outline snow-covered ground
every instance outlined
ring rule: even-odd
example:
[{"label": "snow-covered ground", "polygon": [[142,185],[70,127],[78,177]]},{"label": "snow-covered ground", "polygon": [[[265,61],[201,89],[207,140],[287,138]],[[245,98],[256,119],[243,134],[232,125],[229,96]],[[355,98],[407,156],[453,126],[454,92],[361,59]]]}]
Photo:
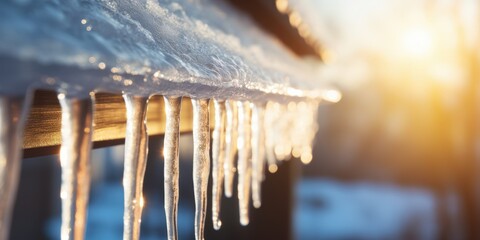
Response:
[{"label": "snow-covered ground", "polygon": [[392,185],[371,183],[344,183],[327,179],[306,179],[299,182],[296,188],[296,204],[294,214],[295,239],[303,240],[316,239],[436,239],[438,226],[436,220],[436,200],[433,194],[426,189],[404,188]]}]

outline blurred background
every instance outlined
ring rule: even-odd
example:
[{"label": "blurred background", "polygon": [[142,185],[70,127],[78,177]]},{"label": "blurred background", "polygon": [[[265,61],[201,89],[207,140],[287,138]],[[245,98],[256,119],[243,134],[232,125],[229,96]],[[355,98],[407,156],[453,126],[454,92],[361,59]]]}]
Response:
[{"label": "blurred background", "polygon": [[[338,103],[320,105],[318,117],[318,131],[313,149],[313,159],[309,165],[301,166],[299,162],[286,161],[279,166],[279,172],[275,175],[268,174],[263,194],[266,203],[252,213],[253,222],[247,227],[239,227],[236,201],[223,198],[223,230],[214,233],[208,220],[206,239],[480,239],[480,127],[480,37],[480,3],[476,0],[288,0],[258,1],[271,7],[261,25],[266,25],[273,13],[295,29],[294,34],[275,30],[281,35],[280,39],[302,57],[310,58],[309,53],[318,54],[323,62],[318,68],[318,77],[328,80],[342,92],[342,96],[334,95]],[[13,222],[12,239],[58,239],[60,224],[60,168],[57,156],[24,159],[18,198]],[[86,239],[121,239],[122,230],[123,193],[121,183],[123,160],[123,146],[95,149],[93,160],[93,178]],[[163,205],[163,165],[161,151],[155,150],[149,158],[145,183],[146,203],[142,223],[142,239],[166,239]],[[187,134],[182,137],[181,165],[181,194],[179,212],[179,235],[181,239],[193,239],[193,221],[194,209],[191,176],[191,136]],[[151,149],[161,149],[161,138],[151,140]],[[298,35],[307,43],[308,49],[298,45]],[[274,235],[286,228],[287,235]],[[243,8],[241,1],[230,1]],[[287,219],[277,225],[273,220]],[[254,10],[251,18],[258,18]]]}]

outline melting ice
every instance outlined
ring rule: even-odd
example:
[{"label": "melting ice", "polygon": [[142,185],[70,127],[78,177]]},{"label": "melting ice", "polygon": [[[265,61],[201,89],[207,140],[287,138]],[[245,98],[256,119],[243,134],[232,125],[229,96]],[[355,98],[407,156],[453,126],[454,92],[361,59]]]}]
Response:
[{"label": "melting ice", "polygon": [[164,142],[164,191],[165,209],[167,229],[167,238],[170,240],[175,240],[178,238],[177,227],[177,212],[179,196],[179,153],[180,121],[180,114],[182,98],[180,97],[164,97],[166,118],[166,122]]},{"label": "melting ice", "polygon": [[30,101],[29,94],[25,99],[14,97],[0,96],[0,240],[8,239],[13,207],[14,205],[19,179],[21,163],[22,143],[23,132]]},{"label": "melting ice", "polygon": [[214,100],[215,112],[215,127],[213,133],[212,160],[213,165],[212,172],[212,220],[214,229],[219,230],[221,226],[220,214],[220,210],[223,187],[224,175],[224,158],[226,154],[226,146],[225,133],[226,129],[225,124],[226,124],[225,101],[221,100]]},{"label": "melting ice", "polygon": [[87,210],[90,186],[90,158],[91,142],[93,130],[93,95],[87,95],[82,99],[70,97],[61,92],[58,96],[62,111],[62,120],[61,124],[62,144],[60,152],[60,158],[62,174],[61,194],[62,208],[61,240],[80,240],[84,238],[86,224]]},{"label": "melting ice", "polygon": [[193,111],[193,145],[194,149],[193,158],[193,180],[195,204],[195,238],[198,240],[204,240],[204,230],[207,200],[207,188],[210,170],[210,136],[209,113],[209,100],[205,99],[192,99]]},{"label": "melting ice", "polygon": [[146,114],[148,101],[148,97],[130,95],[125,93],[123,96],[125,101],[127,118],[126,128],[125,145],[124,173],[123,176],[124,198],[124,227],[123,240],[138,240],[140,237],[140,232],[141,216],[143,208],[143,182],[145,173],[148,147],[148,139],[146,123]]}]

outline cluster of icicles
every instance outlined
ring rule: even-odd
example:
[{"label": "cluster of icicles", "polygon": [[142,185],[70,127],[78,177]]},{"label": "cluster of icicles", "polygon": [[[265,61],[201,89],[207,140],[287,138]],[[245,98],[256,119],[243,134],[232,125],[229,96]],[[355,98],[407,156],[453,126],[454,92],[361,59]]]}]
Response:
[{"label": "cluster of icicles", "polygon": [[[311,145],[316,131],[316,118],[318,102],[291,102],[286,105],[272,102],[262,103],[254,103],[246,101],[222,100],[214,99],[215,122],[212,136],[213,140],[212,153],[212,218],[214,229],[221,228],[220,212],[220,204],[223,193],[228,197],[232,197],[234,175],[238,172],[238,194],[240,217],[240,223],[246,226],[249,222],[249,212],[250,197],[255,208],[261,207],[261,183],[265,178],[264,166],[268,166],[270,172],[276,172],[278,161],[288,159],[292,155],[301,159],[306,164],[312,159]],[[62,142],[60,154],[62,173],[61,195],[62,209],[61,239],[84,239],[90,180],[90,154],[92,138],[95,95],[91,93],[83,98],[71,97],[63,93],[58,93],[62,114],[61,126]],[[123,185],[124,189],[124,229],[123,240],[139,239],[141,218],[143,203],[142,188],[146,165],[148,140],[146,121],[146,112],[149,97],[124,94],[127,115]],[[19,179],[22,146],[23,126],[29,110],[29,101],[21,99],[0,96],[0,239],[7,239],[12,209]],[[192,99],[193,111],[193,175],[195,206],[195,236],[197,240],[203,240],[207,200],[207,188],[210,171],[210,146],[209,99]],[[164,147],[164,163],[165,207],[168,239],[177,239],[177,211],[179,196],[179,136],[181,97],[165,97],[166,125]],[[235,155],[239,157],[235,163]]]}]

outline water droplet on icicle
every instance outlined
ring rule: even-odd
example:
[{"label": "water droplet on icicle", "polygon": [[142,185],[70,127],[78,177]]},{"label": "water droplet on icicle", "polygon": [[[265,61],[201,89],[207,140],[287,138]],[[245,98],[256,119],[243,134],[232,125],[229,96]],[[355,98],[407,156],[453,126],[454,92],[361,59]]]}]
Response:
[{"label": "water droplet on icicle", "polygon": [[61,128],[62,142],[60,153],[60,158],[62,173],[61,193],[62,209],[61,240],[80,240],[84,239],[86,224],[87,209],[90,186],[90,157],[93,128],[94,96],[90,95],[84,99],[67,97],[62,93],[57,95],[60,102],[62,114]]},{"label": "water droplet on icicle", "polygon": [[30,106],[30,98],[28,95],[25,99],[12,97],[0,96],[0,239],[8,239],[12,213],[18,185],[20,173],[22,150],[23,132],[27,113]]},{"label": "water droplet on icicle", "polygon": [[225,103],[226,109],[226,132],[225,139],[226,145],[225,147],[226,151],[224,165],[224,173],[225,197],[231,197],[233,192],[233,180],[235,173],[235,165],[234,167],[235,160],[235,156],[237,151],[238,123],[238,118],[237,105],[236,101],[227,100]]},{"label": "water droplet on icicle", "polygon": [[265,134],[263,126],[264,120],[265,106],[260,104],[254,104],[252,110],[252,117],[251,121],[252,137],[251,141],[252,149],[252,196],[253,204],[255,208],[260,208],[261,204],[261,184],[264,180],[265,150]]},{"label": "water droplet on icicle", "polygon": [[213,226],[215,230],[219,230],[221,226],[220,214],[221,200],[223,187],[224,175],[224,159],[226,154],[225,149],[225,124],[226,119],[225,108],[225,101],[214,100],[215,114],[215,127],[213,133],[212,160],[213,164],[212,175],[212,218]]},{"label": "water droplet on icicle", "polygon": [[148,97],[135,96],[127,94],[123,95],[125,101],[127,117],[125,143],[125,156],[123,181],[124,191],[124,227],[123,240],[138,240],[140,235],[140,228],[142,209],[142,200],[143,196],[142,191],[147,159],[148,145],[148,139],[146,123],[146,117]]},{"label": "water droplet on icicle", "polygon": [[164,97],[166,118],[166,123],[164,141],[164,148],[163,152],[164,156],[164,195],[167,230],[167,236],[169,240],[174,240],[178,239],[177,224],[177,214],[179,195],[179,158],[180,116],[182,97]]},{"label": "water droplet on icicle", "polygon": [[193,111],[193,145],[194,149],[193,158],[193,180],[195,204],[195,236],[196,240],[204,240],[204,231],[207,200],[207,190],[210,167],[210,158],[209,154],[210,142],[209,115],[209,100],[205,99],[192,99]]},{"label": "water droplet on icicle", "polygon": [[249,203],[250,197],[251,175],[251,126],[250,128],[251,120],[251,111],[249,102],[238,102],[238,140],[237,144],[238,148],[238,190],[239,207],[240,215],[240,223],[244,226],[248,225],[249,221]]}]

